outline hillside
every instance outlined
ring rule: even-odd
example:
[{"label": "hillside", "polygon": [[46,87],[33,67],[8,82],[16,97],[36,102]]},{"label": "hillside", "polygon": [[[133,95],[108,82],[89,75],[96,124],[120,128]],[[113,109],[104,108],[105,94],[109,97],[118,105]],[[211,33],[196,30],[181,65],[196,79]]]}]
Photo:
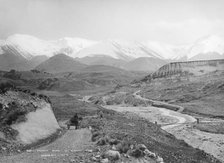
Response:
[{"label": "hillside", "polygon": [[28,60],[21,55],[15,55],[14,53],[8,52],[2,52],[4,53],[0,55],[0,70],[3,70],[8,71],[12,69],[14,69],[18,71],[25,71],[30,70],[34,68],[41,63],[47,60],[48,58],[45,56],[36,56]]},{"label": "hillside", "polygon": [[121,69],[110,66],[100,65],[95,65],[91,66],[87,66],[87,67],[82,69],[77,72],[71,72],[59,73],[55,75],[55,78],[51,78],[43,80],[39,85],[38,88],[42,90],[51,90],[63,92],[64,91],[74,91],[89,90],[93,90],[99,88],[111,88],[116,86],[117,85],[127,84],[131,81],[137,78],[144,76],[144,74],[141,74],[129,72]]},{"label": "hillside", "polygon": [[133,71],[138,71],[149,72],[153,72],[160,68],[162,66],[168,62],[165,61],[160,59],[143,57],[142,58],[138,58],[127,63],[124,67],[126,70]]},{"label": "hillside", "polygon": [[184,106],[184,112],[192,114],[200,114],[205,116],[218,117],[224,118],[224,113],[222,108],[224,104],[221,99],[223,98],[224,64],[224,60],[207,60],[205,61],[200,61],[178,62],[170,63],[161,67],[160,69],[142,79],[143,80],[139,81],[138,80],[139,86],[144,85],[141,89],[144,96],[150,99],[172,103]]},{"label": "hillside", "polygon": [[87,66],[83,64],[68,56],[64,54],[59,54],[50,58],[36,67],[35,69],[41,71],[49,72],[52,73],[69,72],[78,71],[83,68]]},{"label": "hillside", "polygon": [[0,55],[0,70],[4,70],[7,71],[13,69],[18,69],[18,67],[19,67],[25,63],[26,61],[23,57],[17,56],[13,55],[15,54],[7,53],[3,53],[5,54]]},{"label": "hillside", "polygon": [[124,68],[123,67],[127,62],[127,61],[119,59],[115,59],[111,57],[103,55],[95,55],[97,56],[89,57],[89,56],[81,58],[77,58],[75,59],[82,63],[89,65],[103,65],[116,67],[120,68]]},{"label": "hillside", "polygon": [[147,81],[148,80],[157,78],[161,78],[178,75],[186,76],[191,75],[198,76],[206,74],[210,72],[212,72],[220,70],[224,70],[224,60],[200,60],[202,61],[197,61],[179,62],[173,62],[165,65],[160,68],[156,71],[150,75],[144,78],[143,81]]}]

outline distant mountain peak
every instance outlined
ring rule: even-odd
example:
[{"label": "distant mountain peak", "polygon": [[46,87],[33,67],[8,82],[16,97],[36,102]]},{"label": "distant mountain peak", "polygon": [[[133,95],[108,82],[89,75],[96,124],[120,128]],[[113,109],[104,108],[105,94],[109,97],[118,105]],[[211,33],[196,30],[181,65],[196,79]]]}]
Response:
[{"label": "distant mountain peak", "polygon": [[222,38],[215,35],[211,35],[203,37],[191,45],[177,46],[155,41],[145,41],[141,42],[135,41],[129,41],[121,39],[110,39],[101,41],[97,41],[89,40],[81,38],[65,37],[57,40],[52,40],[48,41],[37,38],[36,37],[24,34],[14,34],[6,39],[3,45],[0,40],[0,54],[6,53],[10,53],[24,58],[27,60],[31,60],[34,56],[45,55],[51,57],[59,53],[63,53],[73,58],[77,58],[92,57],[102,55],[126,61],[130,61],[139,58],[144,57],[161,59],[166,60],[184,60],[203,59],[210,58],[208,59],[224,58],[224,42]]},{"label": "distant mountain peak", "polygon": [[189,52],[187,56],[189,60],[197,55],[201,54],[202,56],[203,54],[205,55],[209,53],[216,53],[222,56],[224,53],[224,41],[221,37],[215,35],[211,35],[207,36],[197,40],[191,47],[189,50]]},{"label": "distant mountain peak", "polygon": [[62,53],[60,53],[58,54],[53,56],[44,62],[39,65],[34,69],[36,69],[40,71],[44,71],[52,73],[67,72],[69,72],[78,71],[83,68],[87,66],[86,65],[79,62],[75,60],[75,59],[68,56]]}]

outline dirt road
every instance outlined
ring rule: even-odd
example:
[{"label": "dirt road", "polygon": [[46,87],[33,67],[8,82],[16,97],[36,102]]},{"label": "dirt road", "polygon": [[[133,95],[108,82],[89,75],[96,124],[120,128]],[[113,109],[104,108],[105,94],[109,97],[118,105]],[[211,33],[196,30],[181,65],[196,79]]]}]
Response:
[{"label": "dirt road", "polygon": [[0,163],[61,163],[72,162],[72,160],[81,160],[83,159],[76,155],[76,153],[84,150],[89,148],[93,145],[91,141],[91,134],[90,130],[86,129],[82,129],[76,130],[72,127],[70,130],[66,132],[63,136],[52,143],[43,147],[33,150],[28,150],[25,152],[21,154],[9,156],[4,156],[4,157],[0,159]]}]

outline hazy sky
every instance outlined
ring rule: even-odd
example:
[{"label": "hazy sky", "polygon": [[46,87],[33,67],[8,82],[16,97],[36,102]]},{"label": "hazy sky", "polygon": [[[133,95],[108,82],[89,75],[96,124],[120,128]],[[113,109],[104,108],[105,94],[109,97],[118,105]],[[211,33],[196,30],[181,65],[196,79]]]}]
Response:
[{"label": "hazy sky", "polygon": [[33,35],[45,39],[55,39],[67,36],[68,37],[78,37],[95,40],[112,39],[124,39],[141,41],[146,40],[154,40],[161,41],[173,44],[179,44],[190,43],[203,36],[214,34],[224,37],[224,0],[0,0],[0,38],[4,39],[13,34],[17,33]]}]

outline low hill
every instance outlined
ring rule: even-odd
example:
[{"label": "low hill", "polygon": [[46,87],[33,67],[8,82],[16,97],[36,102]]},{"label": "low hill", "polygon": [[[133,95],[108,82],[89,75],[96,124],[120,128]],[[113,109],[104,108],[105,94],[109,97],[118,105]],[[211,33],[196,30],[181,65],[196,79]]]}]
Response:
[{"label": "low hill", "polygon": [[18,71],[26,71],[30,70],[34,68],[41,63],[47,60],[48,58],[45,56],[36,56],[29,60],[20,55],[16,55],[12,53],[5,52],[1,55],[0,56],[0,70],[10,71],[8,70],[14,69]]},{"label": "low hill", "polygon": [[41,71],[49,72],[52,73],[69,72],[78,71],[85,67],[86,67],[86,65],[81,63],[70,57],[64,54],[59,54],[50,58],[36,67],[35,69]]},{"label": "low hill", "polygon": [[79,58],[75,59],[82,63],[89,65],[103,65],[116,67],[123,68],[123,67],[127,62],[123,60],[119,59],[117,59],[107,56],[101,55],[97,55],[99,56],[89,57]]},{"label": "low hill", "polygon": [[156,58],[142,57],[141,57],[127,63],[124,67],[126,70],[133,71],[138,71],[151,72],[155,71],[162,66],[167,63],[165,60],[160,59]]},{"label": "low hill", "polygon": [[[19,69],[21,66],[22,65],[26,62],[26,59],[21,56],[17,56],[11,53],[5,53],[1,55],[0,56],[0,70],[4,70],[7,71],[13,69]],[[25,65],[22,67],[26,67]]]},{"label": "low hill", "polygon": [[179,62],[175,62],[167,64],[163,66],[153,73],[143,79],[143,81],[145,81],[150,80],[150,79],[171,77],[177,75],[187,76],[191,75],[196,76],[204,75],[212,72],[220,70],[224,70],[224,60],[222,59],[218,60],[203,60],[197,61]]},{"label": "low hill", "polygon": [[142,77],[143,74],[134,73],[110,66],[100,65],[96,65],[92,66],[89,66],[80,70],[79,72],[71,72],[59,73],[54,76],[57,78],[52,78],[46,79],[39,84],[38,88],[42,90],[51,90],[63,92],[64,91],[73,91],[88,90],[92,90],[97,88],[108,87],[106,88],[114,87],[119,84],[127,84],[131,81],[137,78]]}]

